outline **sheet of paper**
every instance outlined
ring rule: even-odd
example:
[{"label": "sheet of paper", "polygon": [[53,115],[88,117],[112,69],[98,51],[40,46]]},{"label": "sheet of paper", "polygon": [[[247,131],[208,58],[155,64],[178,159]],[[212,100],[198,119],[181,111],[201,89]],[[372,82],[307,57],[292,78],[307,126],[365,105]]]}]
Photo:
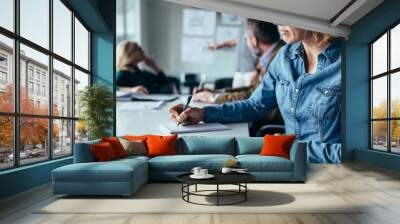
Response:
[{"label": "sheet of paper", "polygon": [[181,58],[182,62],[188,63],[209,64],[213,62],[214,58],[214,54],[210,51],[208,49],[208,45],[214,42],[212,38],[190,37],[183,37],[182,40],[181,54]]},{"label": "sheet of paper", "polygon": [[141,102],[137,101],[133,102],[128,102],[124,103],[116,109],[123,111],[130,110],[157,110],[161,108],[164,104],[164,102],[162,101],[144,101],[146,102],[140,101]]},{"label": "sheet of paper", "polygon": [[179,97],[178,95],[170,94],[151,94],[147,95],[139,93],[133,93],[121,91],[117,91],[116,96],[118,101],[172,101],[178,98]]},{"label": "sheet of paper", "polygon": [[220,43],[231,40],[238,40],[239,38],[239,28],[235,27],[219,27],[217,28],[216,37],[217,43]]},{"label": "sheet of paper", "polygon": [[172,123],[166,123],[160,124],[160,130],[168,134],[180,134],[185,133],[206,132],[227,130],[231,129],[227,126],[219,123],[203,123],[192,125],[184,126],[182,125],[178,126],[176,125],[178,124],[170,122]]},{"label": "sheet of paper", "polygon": [[244,18],[239,16],[226,14],[223,13],[221,16],[221,20],[222,24],[227,25],[238,25],[242,24],[244,19],[242,19]]},{"label": "sheet of paper", "polygon": [[183,10],[183,33],[184,35],[207,36],[213,36],[215,32],[216,18],[216,12],[206,10],[187,8]]}]

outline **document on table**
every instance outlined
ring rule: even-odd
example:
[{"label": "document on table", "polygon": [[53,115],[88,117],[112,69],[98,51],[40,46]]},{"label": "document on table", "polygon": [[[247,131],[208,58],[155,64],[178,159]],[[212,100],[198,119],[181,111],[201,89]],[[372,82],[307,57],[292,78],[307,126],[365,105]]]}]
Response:
[{"label": "document on table", "polygon": [[178,95],[170,94],[151,94],[147,95],[139,93],[134,93],[119,91],[117,91],[116,96],[118,101],[172,101],[178,98],[179,97]]},{"label": "document on table", "polygon": [[121,110],[155,110],[159,109],[164,105],[164,101],[142,101],[140,102],[136,101],[135,102],[131,102],[121,103],[123,104],[116,109],[123,111]]},{"label": "document on table", "polygon": [[160,124],[160,130],[166,133],[173,134],[191,133],[200,132],[205,132],[218,131],[227,130],[231,129],[227,126],[219,123],[199,123],[199,124],[183,126],[184,125],[177,126],[177,124],[175,123],[169,122],[171,123],[164,123]]}]

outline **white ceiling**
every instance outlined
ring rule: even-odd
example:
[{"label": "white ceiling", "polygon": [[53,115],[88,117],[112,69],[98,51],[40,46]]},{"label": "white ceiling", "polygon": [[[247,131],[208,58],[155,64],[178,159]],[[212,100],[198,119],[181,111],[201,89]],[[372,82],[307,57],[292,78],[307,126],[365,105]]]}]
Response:
[{"label": "white ceiling", "polygon": [[195,7],[217,11],[221,12],[275,23],[295,26],[311,30],[328,33],[339,36],[347,37],[351,31],[350,26],[378,5],[384,0],[165,0],[168,1],[183,4]]},{"label": "white ceiling", "polygon": [[329,21],[332,17],[350,2],[352,0],[249,0],[224,0],[222,1],[232,2],[250,5],[257,7],[262,7],[286,12],[298,15],[305,16],[313,18],[322,19]]}]

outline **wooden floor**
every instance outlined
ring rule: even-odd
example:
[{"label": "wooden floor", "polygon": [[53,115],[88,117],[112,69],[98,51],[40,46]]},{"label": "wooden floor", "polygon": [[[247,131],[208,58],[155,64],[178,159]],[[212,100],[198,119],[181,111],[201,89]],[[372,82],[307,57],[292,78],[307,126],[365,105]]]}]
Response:
[{"label": "wooden floor", "polygon": [[340,165],[311,165],[308,177],[308,182],[316,183],[335,193],[346,201],[362,201],[368,205],[360,213],[354,214],[150,214],[38,214],[32,213],[39,207],[54,200],[48,185],[0,202],[0,223],[14,223],[43,224],[57,223],[62,224],[67,223],[102,224],[159,224],[213,224],[226,223],[230,224],[291,223],[302,223],[306,224],[321,223],[359,223],[400,224],[400,174],[390,172],[356,163],[347,163]]}]

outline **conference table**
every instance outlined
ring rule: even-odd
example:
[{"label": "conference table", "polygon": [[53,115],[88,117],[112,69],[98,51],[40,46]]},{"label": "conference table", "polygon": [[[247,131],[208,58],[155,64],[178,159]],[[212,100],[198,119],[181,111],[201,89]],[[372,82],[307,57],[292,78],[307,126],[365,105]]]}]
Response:
[{"label": "conference table", "polygon": [[[171,122],[170,115],[168,111],[172,106],[180,103],[184,104],[187,96],[181,96],[177,99],[170,102],[164,102],[160,107],[156,109],[140,108],[142,101],[117,101],[116,108],[116,132],[117,136],[132,135],[143,135],[147,134],[164,135],[168,134],[160,130],[160,124]],[[248,123],[234,123],[230,124],[224,124],[230,128],[229,130],[206,132],[202,132],[179,134],[179,136],[199,135],[206,136],[233,136],[238,137],[240,136],[245,137],[249,136]],[[207,104],[195,103],[191,103],[190,106],[203,107]]]}]

